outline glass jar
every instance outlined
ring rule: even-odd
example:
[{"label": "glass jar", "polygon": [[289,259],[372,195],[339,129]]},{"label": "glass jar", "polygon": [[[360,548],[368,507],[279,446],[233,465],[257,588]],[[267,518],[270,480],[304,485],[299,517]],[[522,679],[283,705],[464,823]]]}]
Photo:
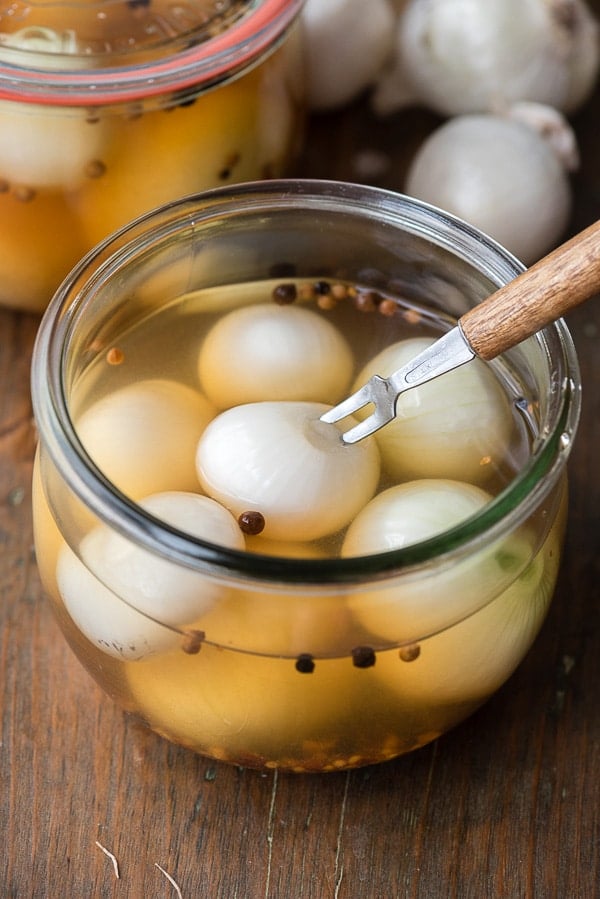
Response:
[{"label": "glass jar", "polygon": [[[33,399],[40,440],[34,475],[35,544],[41,576],[67,640],[85,667],[110,696],[166,737],[211,757],[242,765],[306,772],[335,770],[388,760],[433,740],[470,714],[505,682],[524,656],[544,619],[556,579],[566,515],[566,463],[580,411],[579,371],[570,335],[560,320],[490,364],[470,362],[462,376],[494,379],[482,402],[469,380],[453,388],[455,372],[438,379],[438,409],[419,420],[423,386],[401,413],[402,443],[417,440],[405,473],[382,475],[379,486],[443,487],[411,511],[409,531],[445,503],[444,489],[480,497],[463,517],[402,545],[385,543],[386,516],[372,518],[366,534],[384,529],[381,549],[346,550],[348,535],[364,510],[330,526],[326,540],[309,530],[352,496],[362,475],[357,461],[341,476],[342,455],[317,490],[305,464],[293,464],[281,493],[301,498],[301,532],[268,534],[277,509],[261,512],[248,492],[251,516],[229,506],[237,534],[222,538],[221,524],[200,533],[182,508],[171,512],[166,494],[206,503],[195,453],[216,421],[236,410],[236,400],[217,396],[224,385],[245,389],[258,372],[268,388],[289,381],[288,408],[332,375],[322,359],[341,361],[333,342],[297,345],[298,325],[285,341],[259,331],[256,346],[246,321],[241,342],[228,329],[212,383],[206,373],[207,334],[226,318],[229,324],[287,307],[343,334],[354,360],[353,378],[364,361],[405,339],[429,339],[449,328],[458,316],[522,271],[521,264],[492,241],[459,220],[412,199],[373,188],[325,182],[282,181],[217,189],[143,216],[89,254],[63,283],[42,320],[33,360]],[[254,415],[270,403],[242,396],[252,439],[270,435],[248,467],[243,433],[234,431],[221,449],[227,482],[250,484],[254,462],[266,482],[292,454]],[[278,361],[264,380],[261,365],[273,350]],[[345,377],[328,401],[341,399],[351,382]],[[475,461],[466,462],[472,443],[477,444]],[[283,528],[297,510],[285,508]]]},{"label": "glass jar", "polygon": [[62,0],[33,5],[18,1],[0,7],[0,305],[41,312],[67,273],[93,245],[140,214],[167,201],[220,185],[289,174],[289,167],[301,146],[303,120],[303,78],[298,16],[303,0],[204,0],[195,4],[155,0],[128,0],[66,3]]}]

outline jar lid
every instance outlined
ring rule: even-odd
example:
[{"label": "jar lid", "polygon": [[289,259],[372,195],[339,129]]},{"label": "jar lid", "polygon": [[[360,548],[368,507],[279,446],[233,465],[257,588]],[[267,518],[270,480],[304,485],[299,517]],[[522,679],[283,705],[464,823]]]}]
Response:
[{"label": "jar lid", "polygon": [[79,0],[73,3],[62,0],[54,2],[15,0],[8,7],[0,8],[0,99],[64,106],[99,105],[136,100],[188,88],[209,87],[229,78],[258,60],[279,41],[302,7],[303,0],[179,0]]}]

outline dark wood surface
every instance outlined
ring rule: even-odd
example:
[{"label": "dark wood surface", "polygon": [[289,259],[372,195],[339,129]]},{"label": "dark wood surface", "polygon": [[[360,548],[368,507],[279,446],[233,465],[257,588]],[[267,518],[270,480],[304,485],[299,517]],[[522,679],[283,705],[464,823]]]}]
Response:
[{"label": "dark wood surface", "polygon": [[[594,300],[567,317],[580,357],[584,386],[583,416],[571,462],[570,526],[560,581],[551,612],[533,649],[505,687],[471,719],[435,743],[401,759],[376,767],[320,776],[296,776],[243,770],[210,761],[167,743],[111,704],[80,666],[62,640],[42,593],[33,555],[30,481],[35,438],[29,395],[28,371],[37,318],[0,310],[0,719],[0,898],[80,899],[177,897],[207,899],[591,899],[600,893],[600,308]],[[408,162],[423,135],[437,122],[432,115],[417,110],[385,122],[373,120],[364,102],[311,122],[308,146],[300,172],[320,177],[367,181],[400,189]],[[573,180],[576,199],[570,230],[580,229],[600,217],[600,91],[574,120],[581,147],[582,167]],[[364,160],[384,151],[379,171],[365,178]]]}]

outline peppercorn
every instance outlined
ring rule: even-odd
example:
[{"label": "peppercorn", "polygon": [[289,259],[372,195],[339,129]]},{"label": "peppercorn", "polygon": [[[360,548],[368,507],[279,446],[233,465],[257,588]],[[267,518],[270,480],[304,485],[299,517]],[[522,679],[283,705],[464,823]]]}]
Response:
[{"label": "peppercorn", "polygon": [[295,284],[291,283],[282,283],[275,287],[272,293],[273,300],[280,305],[286,305],[295,302],[297,295],[297,289]]},{"label": "peppercorn", "polygon": [[375,651],[370,646],[358,646],[351,650],[351,653],[353,665],[358,668],[368,668],[374,666],[376,661]]},{"label": "peppercorn", "polygon": [[309,653],[302,653],[297,657],[295,665],[296,669],[299,673],[308,674],[312,673],[314,671],[315,665],[313,658]]},{"label": "peppercorn", "polygon": [[238,524],[243,533],[253,536],[260,534],[264,530],[265,524],[265,519],[261,512],[254,510],[249,510],[240,514],[238,518]]}]

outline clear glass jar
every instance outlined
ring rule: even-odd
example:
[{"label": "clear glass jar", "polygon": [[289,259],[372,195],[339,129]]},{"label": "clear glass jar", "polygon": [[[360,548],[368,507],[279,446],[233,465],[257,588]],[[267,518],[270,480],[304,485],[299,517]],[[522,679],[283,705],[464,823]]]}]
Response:
[{"label": "clear glass jar", "polygon": [[0,305],[41,312],[72,267],[96,243],[143,212],[181,196],[225,184],[285,175],[299,150],[303,131],[303,72],[298,17],[303,0],[204,0],[195,4],[145,0],[128,0],[66,3],[60,0],[34,5],[16,2],[0,8]]},{"label": "clear glass jar", "polygon": [[[220,320],[278,297],[328,320],[346,338],[356,359],[353,378],[363,361],[397,340],[444,332],[459,315],[522,271],[515,259],[471,227],[422,203],[378,189],[324,182],[283,181],[219,189],[168,206],[134,222],[83,260],[61,287],[43,318],[33,358],[32,395],[40,440],[34,475],[35,542],[40,573],[64,633],[77,656],[108,694],[163,735],[208,756],[243,765],[323,772],[387,760],[431,741],[471,713],[504,683],[528,650],[546,614],[557,575],[566,513],[566,463],[579,416],[580,388],[576,355],[566,326],[559,321],[511,351],[485,369],[506,402],[506,432],[489,424],[465,479],[488,498],[465,518],[422,540],[380,551],[339,555],[345,526],[332,538],[243,536],[244,545],[191,536],[192,528],[145,498],[166,492],[202,494],[193,456],[211,413],[207,382],[198,382],[207,333]],[[453,454],[452,424],[435,425],[411,458],[415,467],[435,456],[435,468],[410,471],[406,478],[417,485],[460,480],[461,472],[443,467]],[[354,490],[354,472],[327,497],[309,497],[312,486],[304,468],[297,466],[285,490],[300,489],[311,523]],[[225,383],[250,332],[238,345],[230,332],[216,386]],[[319,369],[324,355],[302,345],[297,384]],[[448,391],[452,374],[437,380],[452,418],[459,418],[466,395]],[[293,337],[271,379],[274,383],[296,351]],[[487,412],[482,405],[466,411],[473,429]],[[268,441],[264,452],[279,465],[282,451]]]}]

